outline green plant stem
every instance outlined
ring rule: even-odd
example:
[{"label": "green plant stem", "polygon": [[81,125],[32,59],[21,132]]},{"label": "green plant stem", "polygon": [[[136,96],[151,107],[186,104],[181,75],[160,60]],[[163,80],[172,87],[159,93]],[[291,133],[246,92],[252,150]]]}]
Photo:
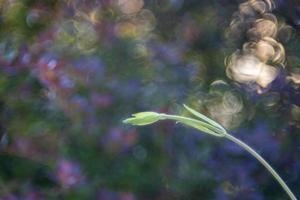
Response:
[{"label": "green plant stem", "polygon": [[226,138],[238,145],[247,151],[252,155],[268,170],[279,183],[281,186],[285,191],[287,193],[291,200],[298,200],[286,184],[278,174],[265,160],[265,159],[260,156],[256,151],[246,144],[240,140],[233,136],[227,133],[225,134],[225,138]]},{"label": "green plant stem", "polygon": [[149,112],[145,112],[134,114],[133,113],[133,117],[127,119],[122,122],[137,125],[146,125],[154,123],[160,120],[173,120],[185,125],[192,127],[202,132],[218,137],[224,137],[238,145],[247,151],[259,161],[272,175],[276,179],[280,185],[285,191],[287,193],[291,200],[298,200],[286,184],[274,169],[252,148],[240,140],[233,136],[227,133],[227,132],[222,126],[210,119],[185,105],[184,106],[185,108],[199,119],[199,120],[187,117],[175,115],[170,115],[162,113]]},{"label": "green plant stem", "polygon": [[[162,120],[168,119],[170,120],[174,120],[179,122],[193,127],[201,131],[205,131],[215,136],[222,137],[224,137],[238,145],[247,151],[259,161],[273,176],[278,182],[288,195],[289,196],[291,200],[298,200],[286,184],[274,169],[269,165],[265,159],[260,156],[257,152],[244,142],[229,134],[223,129],[215,128],[209,124],[201,122],[201,121],[181,116],[174,115],[160,114]],[[198,128],[200,124],[201,128]],[[211,132],[216,132],[214,133]]]}]

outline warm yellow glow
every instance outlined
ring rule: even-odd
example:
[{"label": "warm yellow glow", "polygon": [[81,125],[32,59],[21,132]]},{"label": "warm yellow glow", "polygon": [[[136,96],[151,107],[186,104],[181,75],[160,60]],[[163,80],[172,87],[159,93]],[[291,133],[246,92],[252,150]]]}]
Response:
[{"label": "warm yellow glow", "polygon": [[246,31],[248,42],[244,43],[243,48],[239,50],[231,56],[226,64],[227,68],[227,74],[230,78],[239,83],[246,84],[259,92],[260,92],[262,88],[267,88],[270,84],[278,75],[280,67],[284,67],[285,59],[285,50],[283,46],[280,42],[276,41],[279,36],[280,38],[281,31],[288,33],[286,37],[291,38],[291,30],[283,24],[279,24],[277,17],[270,12],[275,8],[274,0],[249,0],[240,4],[239,11],[236,16],[232,21],[230,25],[230,30],[228,33],[228,37],[234,41],[239,41],[243,39],[240,35],[245,33]]},{"label": "warm yellow glow", "polygon": [[266,88],[277,76],[278,74],[278,70],[274,67],[262,63],[260,66],[261,66],[261,71],[259,75],[257,81],[256,79],[257,84],[261,86],[262,88]]},{"label": "warm yellow glow", "polygon": [[277,33],[277,24],[270,20],[262,19],[257,19],[255,23],[253,28],[251,28],[248,32],[249,37],[255,39],[257,39],[267,37],[275,37]]},{"label": "warm yellow glow", "polygon": [[273,58],[275,54],[275,51],[272,45],[271,46],[268,42],[264,41],[259,41],[256,45],[256,52],[255,52],[257,56],[261,61],[265,63],[270,60],[271,60],[272,56]]},{"label": "warm yellow glow", "polygon": [[210,95],[207,100],[209,103],[206,104],[206,108],[210,116],[215,120],[219,122],[223,126],[228,129],[232,129],[239,126],[241,122],[245,119],[244,106],[242,98],[237,91],[231,89],[227,83],[221,80],[217,80],[212,83],[210,89]]},{"label": "warm yellow glow", "polygon": [[144,5],[144,1],[142,0],[118,0],[118,5],[122,13],[123,12],[125,14],[133,14],[138,12],[142,9]]},{"label": "warm yellow glow", "polygon": [[291,73],[291,75],[287,77],[287,79],[292,81],[296,84],[300,84],[300,73]]},{"label": "warm yellow glow", "polygon": [[117,24],[117,26],[115,28],[115,33],[118,37],[123,38],[132,38],[137,37],[138,33],[137,26],[134,24],[130,22],[124,22]]},{"label": "warm yellow glow", "polygon": [[230,60],[227,67],[227,75],[234,80],[240,83],[244,83],[248,84],[251,83],[255,83],[264,88],[268,86],[276,77],[278,73],[278,70],[274,67],[265,64],[260,61],[257,57],[250,55],[243,55],[241,56],[237,55],[233,55],[230,59]]}]

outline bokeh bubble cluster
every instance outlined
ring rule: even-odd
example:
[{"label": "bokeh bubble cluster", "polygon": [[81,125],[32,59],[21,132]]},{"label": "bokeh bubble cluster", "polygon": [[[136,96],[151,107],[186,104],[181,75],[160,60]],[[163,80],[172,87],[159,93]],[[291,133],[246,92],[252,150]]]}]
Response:
[{"label": "bokeh bubble cluster", "polygon": [[245,34],[247,40],[238,51],[228,58],[226,62],[227,70],[227,75],[233,80],[243,84],[251,85],[252,87],[258,86],[257,90],[260,94],[262,92],[261,88],[266,88],[275,80],[279,73],[280,69],[285,68],[285,50],[282,44],[276,39],[281,29],[287,30],[282,23],[279,23],[275,15],[271,14],[272,10],[274,10],[275,3],[272,1],[250,0],[240,5],[239,10],[232,22],[231,22],[229,30],[228,37],[233,37],[236,35],[240,35]]}]

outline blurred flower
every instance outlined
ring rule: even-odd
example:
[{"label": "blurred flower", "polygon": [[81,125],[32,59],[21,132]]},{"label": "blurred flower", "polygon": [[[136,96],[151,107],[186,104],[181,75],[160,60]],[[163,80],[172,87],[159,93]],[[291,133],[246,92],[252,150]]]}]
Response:
[{"label": "blurred flower", "polygon": [[34,130],[34,125],[30,125],[33,126],[30,128],[32,128],[31,132],[35,131],[39,132],[34,136],[19,136],[12,138],[12,140],[7,149],[7,151],[15,155],[17,155],[31,159],[48,162],[55,159],[58,155],[58,148],[57,150],[58,144],[58,139],[59,139],[55,133],[51,133],[49,134],[41,132],[42,131],[46,131],[45,129],[41,130],[40,131],[38,125],[36,126],[36,130]]},{"label": "blurred flower", "polygon": [[113,103],[113,97],[111,95],[105,94],[93,93],[91,96],[91,100],[94,105],[101,108],[106,108],[110,107]]},{"label": "blurred flower", "polygon": [[129,147],[131,147],[137,142],[138,136],[138,131],[137,133],[136,129],[131,129],[127,131],[122,130],[121,128],[115,127],[116,128],[111,128],[106,134],[106,135],[101,138],[101,143],[105,148],[108,151],[112,153],[117,153],[123,150],[125,150]]},{"label": "blurred flower", "polygon": [[78,164],[74,163],[74,162],[63,159],[59,161],[58,164],[56,171],[56,175],[59,183],[60,183],[63,188],[67,189],[72,188],[78,186],[83,183],[85,178],[84,177]]},{"label": "blurred flower", "polygon": [[30,191],[27,193],[26,194],[24,198],[24,200],[40,200],[44,199],[44,198],[40,192],[36,191]]},{"label": "blurred flower", "polygon": [[135,196],[133,196],[135,195],[129,192],[119,192],[113,191],[106,189],[101,189],[98,194],[97,199],[100,200],[136,200]]},{"label": "blurred flower", "polygon": [[6,195],[2,197],[0,197],[0,200],[18,200],[20,199],[16,196],[12,194],[8,194],[10,195]]}]

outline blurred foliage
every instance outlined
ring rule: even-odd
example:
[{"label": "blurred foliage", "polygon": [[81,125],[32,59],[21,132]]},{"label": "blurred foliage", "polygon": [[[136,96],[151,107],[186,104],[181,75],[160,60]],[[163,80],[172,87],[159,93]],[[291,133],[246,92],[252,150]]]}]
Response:
[{"label": "blurred foliage", "polygon": [[247,38],[241,33],[237,38],[242,40],[234,43],[235,38],[228,37],[229,25],[239,8],[240,0],[85,0],[0,0],[0,151],[0,199],[86,199],[121,200],[216,199],[220,200],[235,199],[285,199],[285,194],[263,167],[243,151],[232,144],[202,135],[169,122],[163,122],[154,126],[136,129],[122,124],[122,120],[137,111],[150,110],[169,113],[185,112],[180,109],[184,102],[218,121],[233,133],[259,151],[275,168],[296,194],[300,196],[299,186],[300,159],[299,155],[300,129],[299,48],[300,40],[298,27],[294,24],[300,16],[295,8],[299,3],[292,1],[276,1],[277,7],[274,12],[280,23],[285,22],[294,27],[278,36],[286,51],[286,66],[272,83],[258,94],[256,88],[233,81],[226,76],[225,58],[240,48]]}]

